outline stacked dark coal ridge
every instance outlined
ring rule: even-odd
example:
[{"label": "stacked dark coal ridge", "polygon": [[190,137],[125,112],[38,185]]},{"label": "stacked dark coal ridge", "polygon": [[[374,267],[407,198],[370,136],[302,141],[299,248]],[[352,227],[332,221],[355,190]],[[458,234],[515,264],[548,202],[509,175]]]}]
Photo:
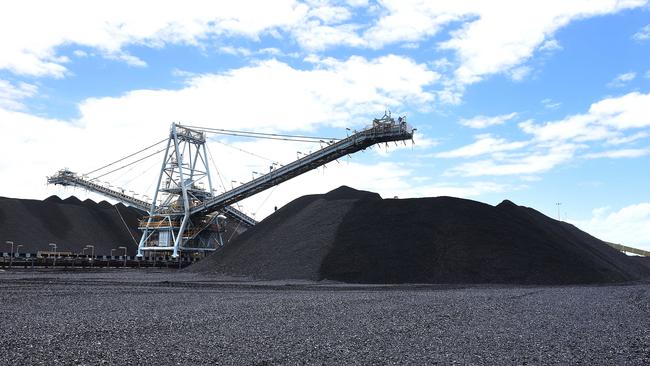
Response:
[{"label": "stacked dark coal ridge", "polygon": [[[13,241],[16,245],[21,244],[20,252],[36,253],[40,251],[50,251],[49,243],[56,243],[58,252],[82,253],[85,245],[93,245],[95,255],[110,255],[112,249],[122,246],[127,247],[127,255],[135,256],[142,231],[138,229],[139,219],[147,214],[143,211],[120,203],[113,205],[105,201],[97,203],[89,199],[82,201],[73,196],[63,200],[56,196],[52,196],[42,201],[0,197],[0,242]],[[235,220],[228,220],[222,237],[226,243],[245,231],[246,227]],[[0,252],[9,252],[11,247],[5,246]],[[113,251],[113,255],[122,255],[122,250]],[[84,254],[91,254],[90,248]]]},{"label": "stacked dark coal ridge", "polygon": [[[93,245],[95,255],[111,255],[111,250],[121,246],[126,246],[128,255],[135,255],[141,233],[138,229],[138,221],[144,213],[134,208],[128,207],[120,203],[113,205],[105,201],[97,203],[91,200],[81,201],[73,196],[63,200],[56,196],[52,196],[42,201],[0,197],[0,239],[3,243],[7,240],[13,241],[16,245],[21,244],[20,252],[36,253],[40,251],[51,251],[50,243],[55,243],[59,252],[81,253],[86,245]],[[122,250],[112,252],[115,255],[122,255]],[[1,250],[7,252],[11,249],[7,247]],[[91,254],[90,248],[85,254]]]},{"label": "stacked dark coal ridge", "polygon": [[552,219],[530,208],[519,206],[507,200],[496,206],[459,198],[443,197],[412,199],[382,199],[378,194],[341,187],[326,194],[304,196],[291,202],[234,240],[221,251],[192,266],[187,270],[203,273],[218,273],[264,279],[332,280],[353,283],[528,284],[571,284],[604,283],[636,280],[650,276],[650,269],[572,225]]}]

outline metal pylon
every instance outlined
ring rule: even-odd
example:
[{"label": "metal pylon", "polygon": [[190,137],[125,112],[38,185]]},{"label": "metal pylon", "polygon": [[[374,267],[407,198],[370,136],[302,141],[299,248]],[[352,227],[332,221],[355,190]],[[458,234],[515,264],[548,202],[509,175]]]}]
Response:
[{"label": "metal pylon", "polygon": [[169,137],[156,189],[148,216],[142,219],[139,226],[143,233],[138,249],[138,257],[142,257],[144,251],[172,251],[172,257],[177,258],[181,250],[202,251],[210,251],[222,244],[218,220],[224,216],[212,214],[195,217],[190,217],[190,209],[212,197],[212,184],[209,172],[205,133],[172,123]]}]

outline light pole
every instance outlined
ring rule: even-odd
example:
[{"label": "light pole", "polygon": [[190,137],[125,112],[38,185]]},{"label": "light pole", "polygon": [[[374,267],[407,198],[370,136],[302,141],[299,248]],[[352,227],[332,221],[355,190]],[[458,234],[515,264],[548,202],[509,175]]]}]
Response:
[{"label": "light pole", "polygon": [[126,263],[127,259],[126,258],[127,248],[125,246],[121,246],[117,248],[119,249],[123,249],[124,251],[124,267],[126,267]]},{"label": "light pole", "polygon": [[86,245],[86,248],[91,248],[91,259],[90,257],[91,267],[95,266],[94,265],[94,245]]},{"label": "light pole", "polygon": [[57,266],[56,265],[56,259],[57,249],[57,245],[54,243],[49,243],[49,246],[53,247],[54,251],[53,267]]},{"label": "light pole", "polygon": [[20,244],[16,246],[16,249],[14,253],[14,256],[18,255],[19,258],[19,248],[23,246],[23,245]]},{"label": "light pole", "polygon": [[11,245],[11,252],[9,268],[13,267],[12,266],[13,254],[13,250],[14,242],[12,241],[7,241],[5,242],[7,245]]},{"label": "light pole", "polygon": [[109,261],[108,259],[108,263],[110,264],[110,262],[113,257],[113,252],[117,250],[118,249],[111,249]]},{"label": "light pole", "polygon": [[558,212],[558,220],[561,220],[560,213],[560,205],[562,204],[561,202],[557,202],[556,204]]}]

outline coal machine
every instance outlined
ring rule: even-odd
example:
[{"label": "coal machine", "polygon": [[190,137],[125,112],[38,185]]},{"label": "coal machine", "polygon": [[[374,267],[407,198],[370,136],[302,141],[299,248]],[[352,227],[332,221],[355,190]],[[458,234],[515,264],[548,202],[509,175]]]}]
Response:
[{"label": "coal machine", "polygon": [[[79,175],[68,169],[61,170],[47,179],[49,184],[78,187],[106,196],[137,208],[148,213],[140,221],[139,227],[142,231],[138,249],[138,257],[149,251],[171,252],[172,258],[177,258],[181,251],[190,252],[213,251],[223,245],[222,234],[226,220],[234,220],[245,227],[256,225],[256,220],[235,207],[238,202],[302,174],[345,156],[365,149],[376,144],[412,140],[415,129],[407,123],[405,117],[400,117],[396,120],[387,112],[382,118],[374,119],[371,125],[342,139],[329,139],[325,141],[317,137],[272,134],[197,127],[172,123],[168,138],[158,143],[166,142],[166,147],[156,153],[164,151],[163,159],[152,200],[140,199],[122,189],[99,183],[96,178],[90,178],[89,174]],[[325,146],[314,152],[302,156],[287,165],[271,166],[269,172],[222,193],[217,193],[214,189],[209,167],[209,156],[206,146],[206,135],[211,133],[233,134],[239,136],[310,142],[325,142]]]}]

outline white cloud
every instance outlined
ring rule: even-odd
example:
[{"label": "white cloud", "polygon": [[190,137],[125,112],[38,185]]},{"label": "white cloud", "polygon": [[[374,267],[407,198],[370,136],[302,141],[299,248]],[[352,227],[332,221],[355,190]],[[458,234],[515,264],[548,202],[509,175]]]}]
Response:
[{"label": "white cloud", "polygon": [[588,159],[605,158],[633,158],[645,156],[650,154],[650,148],[643,148],[639,149],[628,149],[612,150],[594,153],[585,154],[584,157]]},{"label": "white cloud", "polygon": [[618,97],[610,97],[592,104],[587,113],[569,116],[561,120],[538,124],[530,120],[519,124],[520,130],[532,136],[528,141],[510,142],[504,139],[490,135],[479,135],[476,142],[450,151],[439,153],[436,157],[451,158],[469,158],[489,154],[491,158],[464,163],[446,171],[445,175],[452,176],[457,175],[468,176],[533,175],[545,172],[576,159],[577,150],[585,150],[581,157],[589,159],[602,158],[632,158],[650,155],[650,149],[629,147],[612,150],[589,152],[597,142],[606,145],[622,145],[631,144],[648,136],[648,131],[629,132],[650,126],[650,95],[634,92]]},{"label": "white cloud", "polygon": [[509,75],[512,80],[516,82],[517,82],[521,81],[531,73],[532,69],[531,67],[527,66],[518,66],[520,67],[516,67],[509,70]]},{"label": "white cloud", "polygon": [[[0,145],[0,153],[8,156],[13,151],[23,151],[18,158],[0,160],[0,176],[8,176],[18,171],[23,172],[23,184],[18,185],[6,180],[0,183],[0,192],[6,196],[41,198],[54,191],[43,186],[44,177],[66,166],[78,172],[86,172],[165,137],[172,121],[193,125],[221,128],[310,133],[324,126],[341,127],[339,137],[345,134],[343,127],[362,128],[387,107],[397,111],[408,108],[426,108],[434,96],[424,91],[425,86],[436,82],[437,74],[405,57],[386,56],[371,60],[355,57],[345,60],[326,59],[317,61],[316,69],[300,70],[273,59],[219,74],[189,75],[185,86],[177,90],[135,90],[118,97],[88,98],[78,105],[80,117],[69,121],[55,120],[0,108],[0,124],[5,142]],[[108,178],[113,184],[122,185],[131,182],[130,189],[148,193],[152,191],[152,179],[146,179],[147,174],[155,174],[160,162],[148,161],[120,179]],[[216,154],[221,169],[232,171],[232,179],[249,179],[251,170],[265,169],[265,162],[258,166],[230,158],[232,153]],[[354,167],[366,179],[387,183],[387,188],[397,190],[409,181],[388,181],[380,176],[393,167],[378,165],[374,168]],[[295,160],[295,146],[279,144],[283,147],[257,151],[262,155],[279,155],[273,159]],[[311,180],[300,192],[314,186]],[[406,169],[395,169],[396,173],[405,174]],[[340,184],[344,177],[333,181]]]},{"label": "white cloud", "polygon": [[74,50],[73,53],[76,57],[82,58],[84,57],[88,57],[89,55],[86,51],[80,50]]},{"label": "white cloud", "polygon": [[[460,59],[461,63],[455,73],[458,80],[465,84],[476,82],[487,75],[509,70],[519,65],[530,57],[537,48],[544,45],[557,30],[567,25],[573,20],[617,12],[623,9],[645,5],[645,1],[592,1],[588,0],[567,2],[562,0],[538,2],[515,1],[487,2],[454,2],[443,11],[438,2],[428,2],[420,10],[424,12],[428,11],[437,14],[447,14],[448,21],[457,20],[461,14],[466,17],[475,17],[475,20],[467,22],[463,28],[453,33],[452,39],[441,44],[442,48],[456,51]],[[429,27],[430,32],[435,28]]]},{"label": "white cloud", "polygon": [[570,222],[583,230],[603,240],[615,243],[640,248],[638,249],[650,250],[650,203],[644,202],[624,207],[617,211],[612,211],[608,208],[603,208],[595,209],[590,219],[584,220],[574,220]]},{"label": "white cloud", "polygon": [[541,103],[544,107],[544,108],[552,110],[556,109],[560,107],[562,103],[560,102],[555,102],[551,99],[550,98],[546,98],[542,100]]},{"label": "white cloud", "polygon": [[517,116],[516,112],[507,114],[499,115],[491,117],[485,116],[476,116],[472,118],[468,119],[461,119],[459,123],[462,125],[472,128],[480,129],[495,125],[499,125],[504,123],[507,121],[512,119]]},{"label": "white cloud", "polygon": [[236,56],[244,56],[246,57],[251,55],[252,51],[248,49],[243,47],[223,46],[218,48],[219,52],[221,52],[225,54],[235,55]]},{"label": "white cloud", "polygon": [[0,8],[0,69],[6,69],[19,74],[62,77],[66,71],[58,53],[58,47],[65,45],[76,45],[96,49],[102,54],[126,61],[136,66],[142,66],[142,61],[135,56],[125,54],[123,48],[132,45],[146,45],[152,47],[161,47],[167,44],[186,44],[199,46],[204,40],[213,36],[239,36],[256,39],[262,34],[276,28],[289,28],[302,22],[308,11],[308,6],[292,0],[267,1],[255,0],[228,2],[195,1],[181,5],[173,1],[143,1],[135,2],[123,0],[91,2],[68,0],[54,2],[32,1],[27,0],[18,2],[3,2]]},{"label": "white cloud", "polygon": [[447,175],[459,175],[471,177],[490,175],[494,176],[515,175],[532,175],[546,172],[561,164],[571,160],[574,156],[576,151],[580,146],[569,144],[562,144],[552,146],[544,150],[523,154],[505,155],[498,159],[488,159],[460,164],[445,173]]},{"label": "white cloud", "polygon": [[189,80],[187,87],[180,90],[138,90],[116,98],[89,99],[80,104],[80,110],[83,116],[93,116],[92,123],[90,118],[81,118],[89,123],[100,124],[105,123],[110,124],[112,120],[121,120],[124,125],[141,124],[145,121],[186,121],[198,125],[214,124],[216,118],[230,122],[238,128],[273,129],[309,131],[322,124],[351,126],[355,123],[363,123],[360,117],[405,104],[425,107],[433,99],[433,95],[423,90],[425,86],[435,82],[436,74],[406,58],[395,56],[386,56],[375,60],[353,57],[345,61],[331,59],[321,60],[316,70],[299,70],[276,60],[269,60],[221,74],[200,75]]},{"label": "white cloud", "polygon": [[244,47],[236,47],[228,45],[224,46],[220,46],[217,50],[219,52],[225,54],[242,57],[263,56],[269,56],[282,57],[287,56],[292,57],[296,57],[296,54],[287,54],[283,52],[279,49],[274,47],[269,47],[258,49],[252,49]]},{"label": "white cloud", "polygon": [[258,49],[258,53],[268,55],[278,56],[283,55],[283,53],[280,49],[272,47],[267,47],[269,48],[263,48],[259,50]]},{"label": "white cloud", "polygon": [[650,132],[643,131],[636,133],[631,135],[627,135],[620,134],[619,136],[611,138],[606,140],[606,145],[617,145],[628,144],[645,138],[650,136]]},{"label": "white cloud", "polygon": [[[21,170],[24,184],[16,185],[9,182],[0,183],[0,190],[4,196],[42,198],[52,194],[89,196],[97,200],[104,198],[78,190],[65,189],[44,186],[45,176],[64,166],[81,173],[88,171],[140,148],[154,140],[164,138],[168,129],[168,122],[143,120],[139,123],[109,123],[102,121],[95,123],[94,118],[99,111],[85,109],[83,117],[88,122],[75,124],[32,116],[21,112],[11,112],[0,109],[0,121],[13,121],[17,127],[10,132],[8,143],[1,146],[4,153],[28,144],[36,149],[34,155],[26,151],[16,159],[5,159],[0,162],[0,173],[4,175],[28,165],[30,170]],[[411,179],[417,171],[399,163],[387,162],[364,164],[357,162],[357,156],[350,158],[345,157],[252,197],[241,202],[244,211],[260,219],[272,212],[275,205],[279,207],[302,195],[326,192],[341,185],[378,192],[384,197],[398,196],[402,198],[438,195],[452,195],[464,197],[476,196],[486,192],[504,192],[508,187],[491,182],[435,183]],[[229,188],[252,179],[252,172],[267,172],[272,160],[285,164],[296,159],[296,151],[306,152],[319,146],[293,142],[276,142],[265,140],[229,141],[232,137],[219,139],[230,146],[212,141],[208,142],[210,154],[215,159],[219,174],[212,170],[214,187],[220,190],[224,186]],[[100,178],[115,186],[151,195],[160,163],[160,154],[126,171]],[[217,127],[237,127],[236,119],[216,118],[211,125]]]},{"label": "white cloud", "polygon": [[117,60],[124,62],[130,66],[137,67],[146,67],[147,63],[139,58],[130,54],[123,52],[116,52],[118,53],[113,53],[106,55],[107,58]]},{"label": "white cloud", "polygon": [[650,39],[650,24],[648,24],[640,29],[640,30],[633,35],[632,38],[637,41],[645,41],[649,39]]},{"label": "white cloud", "polygon": [[26,1],[0,4],[0,35],[5,35],[0,42],[0,68],[27,75],[63,77],[67,71],[60,47],[66,45],[86,47],[102,55],[127,62],[134,66],[146,66],[145,61],[124,50],[131,45],[161,47],[170,44],[181,44],[205,47],[213,38],[246,37],[255,41],[266,34],[279,39],[287,37],[297,42],[304,50],[317,51],[337,46],[381,48],[390,43],[416,43],[461,22],[460,28],[452,31],[451,38],[441,43],[440,48],[455,51],[457,64],[452,84],[442,99],[454,103],[462,92],[462,86],[478,81],[490,74],[505,72],[518,81],[530,71],[523,63],[537,50],[548,51],[560,47],[552,35],[573,20],[613,13],[645,4],[646,0],[602,1],[580,0],[568,2],[559,0],[540,2],[509,0],[490,2],[472,0],[454,1],[385,0],[366,9],[367,24],[358,24],[352,14],[362,7],[368,7],[367,1],[357,0],[334,4],[328,1],[312,1],[282,0],[271,2],[260,0],[225,2],[193,1],[181,7],[172,1],[142,1],[135,3],[124,0],[88,3],[83,1],[66,0],[55,2]]},{"label": "white cloud", "polygon": [[21,100],[34,96],[38,92],[38,87],[35,85],[22,82],[15,84],[7,80],[0,79],[0,108],[3,108],[11,110],[23,110],[25,107]]},{"label": "white cloud", "polygon": [[542,44],[539,49],[540,51],[544,51],[549,52],[562,49],[562,47],[556,39],[549,39]]},{"label": "white cloud", "polygon": [[634,72],[628,72],[626,73],[620,74],[615,77],[612,81],[607,84],[608,87],[614,87],[612,88],[623,87],[629,82],[635,79],[636,77],[636,73]]},{"label": "white cloud", "polygon": [[327,48],[335,46],[343,46],[359,47],[365,44],[364,40],[356,33],[358,26],[350,24],[330,25],[324,25],[317,21],[307,21],[304,26],[300,26],[294,33],[297,41],[302,47],[310,51],[321,51]]},{"label": "white cloud", "polygon": [[517,150],[522,148],[528,145],[528,142],[509,142],[504,139],[494,137],[489,134],[475,136],[476,140],[474,143],[449,151],[436,154],[436,157],[443,158],[463,158],[472,157],[506,151]]},{"label": "white cloud", "polygon": [[558,121],[554,121],[543,124],[536,124],[531,121],[522,122],[519,125],[523,131],[532,135],[537,139],[542,141],[573,140],[582,142],[587,141],[594,141],[620,137],[620,131],[638,128],[650,127],[650,94],[645,94],[633,92],[622,96],[604,99],[591,105],[587,113],[570,116]]},{"label": "white cloud", "polygon": [[308,17],[313,17],[319,19],[324,23],[333,24],[340,23],[347,20],[352,16],[351,12],[347,8],[340,6],[335,6],[325,5],[310,9],[308,13]]},{"label": "white cloud", "polygon": [[548,52],[562,48],[553,36],[555,32],[575,20],[617,12],[626,9],[643,6],[647,0],[613,1],[594,1],[586,0],[566,2],[561,0],[538,2],[511,0],[492,2],[470,0],[455,1],[385,0],[381,2],[383,8],[380,16],[372,26],[363,32],[361,41],[355,39],[355,43],[377,49],[393,43],[412,44],[436,35],[456,24],[461,24],[460,28],[451,30],[451,38],[439,43],[440,49],[453,51],[456,56],[455,62],[456,66],[449,83],[439,92],[441,102],[459,104],[466,85],[475,83],[492,74],[505,73],[515,81],[521,81],[533,71],[530,66],[523,65],[538,50]]}]

